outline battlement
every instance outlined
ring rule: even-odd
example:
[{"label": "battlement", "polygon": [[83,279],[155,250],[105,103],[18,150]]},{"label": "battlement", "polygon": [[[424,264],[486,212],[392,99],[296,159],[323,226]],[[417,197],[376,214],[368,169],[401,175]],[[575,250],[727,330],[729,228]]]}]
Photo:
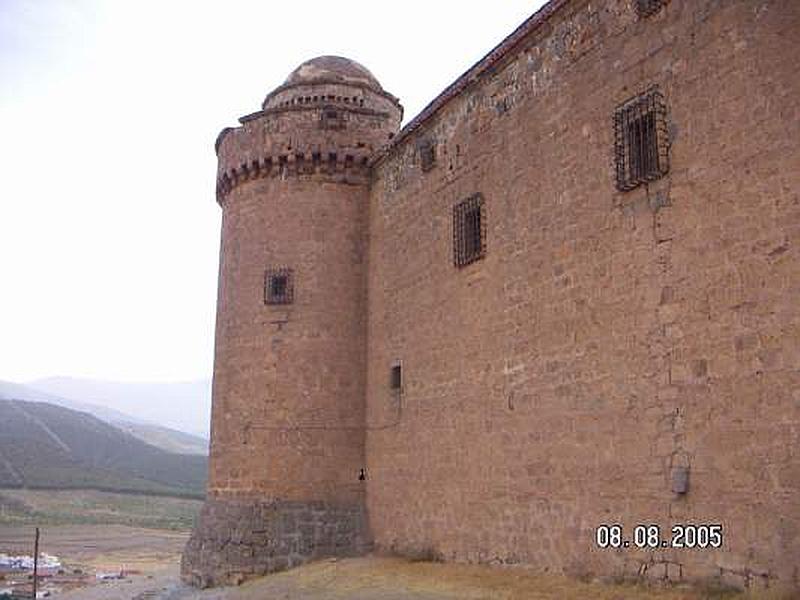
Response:
[{"label": "battlement", "polygon": [[337,57],[321,57],[303,64],[280,86],[267,95],[261,110],[245,115],[239,119],[240,126],[224,129],[218,137],[215,146],[219,161],[216,191],[218,203],[223,204],[232,190],[244,183],[264,178],[315,177],[325,181],[355,185],[368,185],[369,161],[398,133],[403,110],[396,97],[384,91],[375,78],[362,65]]},{"label": "battlement", "polygon": [[267,156],[230,168],[218,178],[216,191],[218,204],[222,205],[231,191],[238,186],[254,180],[271,177],[283,178],[316,175],[326,177],[340,183],[361,184],[366,183],[368,178],[370,154],[364,153],[345,153],[317,148],[311,150]]}]

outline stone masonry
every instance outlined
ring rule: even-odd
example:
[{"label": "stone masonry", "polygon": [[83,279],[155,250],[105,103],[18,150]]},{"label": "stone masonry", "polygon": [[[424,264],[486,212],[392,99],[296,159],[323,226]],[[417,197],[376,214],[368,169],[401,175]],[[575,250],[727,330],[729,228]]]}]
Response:
[{"label": "stone masonry", "polygon": [[[320,57],[302,65],[253,113],[219,137],[218,199],[223,211],[209,497],[184,557],[185,579],[204,585],[232,582],[325,555],[380,551],[461,561],[524,565],[565,574],[718,580],[741,587],[800,588],[800,268],[797,257],[800,234],[800,3],[790,0],[551,0],[399,131],[402,109],[365,68],[344,58]],[[673,548],[671,528],[684,525],[721,525],[722,547]],[[636,525],[658,525],[668,546],[639,547],[631,542]],[[620,524],[628,547],[598,548],[597,527]],[[291,277],[274,282],[275,268]]]},{"label": "stone masonry", "polygon": [[221,501],[209,500],[204,505],[200,519],[202,526],[195,532],[187,546],[182,565],[183,577],[193,585],[201,587],[242,582],[247,578],[287,569],[317,557],[357,555],[366,550],[364,510],[327,505],[323,502],[265,502],[258,498]]}]

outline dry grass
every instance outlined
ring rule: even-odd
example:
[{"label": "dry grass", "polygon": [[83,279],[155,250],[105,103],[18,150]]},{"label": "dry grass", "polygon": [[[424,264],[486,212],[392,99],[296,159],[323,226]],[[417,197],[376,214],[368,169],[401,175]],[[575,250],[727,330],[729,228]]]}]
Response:
[{"label": "dry grass", "polygon": [[765,592],[750,594],[687,586],[673,587],[581,582],[561,576],[535,574],[520,568],[491,568],[483,566],[447,564],[411,561],[394,558],[367,557],[367,558],[323,561],[248,583],[223,597],[243,600],[269,597],[273,594],[291,592],[293,598],[313,600],[321,599],[410,600],[652,600],[789,600],[789,595]]}]

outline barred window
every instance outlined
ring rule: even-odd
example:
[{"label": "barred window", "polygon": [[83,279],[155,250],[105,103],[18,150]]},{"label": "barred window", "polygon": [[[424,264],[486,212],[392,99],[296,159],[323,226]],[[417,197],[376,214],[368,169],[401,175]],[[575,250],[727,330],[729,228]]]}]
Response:
[{"label": "barred window", "polygon": [[422,142],[419,146],[420,163],[423,172],[429,171],[436,165],[436,146],[434,141],[430,140],[427,140]]},{"label": "barred window", "polygon": [[345,114],[340,111],[330,107],[324,107],[320,115],[320,128],[325,129],[344,129],[346,125]]},{"label": "barred window", "polygon": [[454,264],[458,267],[462,267],[480,259],[485,256],[486,248],[486,241],[485,237],[486,224],[484,202],[482,194],[476,193],[465,200],[455,205],[453,209],[453,236]]},{"label": "barred window", "polygon": [[641,17],[647,17],[655,13],[666,3],[665,0],[635,0],[635,6],[637,14]]},{"label": "barred window", "polygon": [[624,191],[630,190],[644,183],[658,179],[667,173],[669,169],[668,152],[669,148],[666,118],[666,108],[663,96],[657,88],[653,87],[646,92],[627,101],[617,108],[614,114],[616,185],[619,190]]},{"label": "barred window", "polygon": [[290,304],[293,302],[293,289],[294,285],[293,278],[293,270],[288,268],[271,268],[266,271],[265,282],[265,304],[271,305]]}]

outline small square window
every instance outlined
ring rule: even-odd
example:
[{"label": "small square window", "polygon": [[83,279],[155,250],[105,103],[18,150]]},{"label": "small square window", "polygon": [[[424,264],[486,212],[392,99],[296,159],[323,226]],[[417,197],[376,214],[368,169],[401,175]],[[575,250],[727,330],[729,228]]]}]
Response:
[{"label": "small square window", "polygon": [[276,269],[269,269],[266,271],[265,284],[265,304],[271,305],[290,304],[293,302],[293,269],[283,268]]},{"label": "small square window", "polygon": [[345,114],[337,109],[327,107],[322,109],[320,117],[320,127],[323,129],[344,129],[346,124],[345,121]]},{"label": "small square window", "polygon": [[654,14],[666,3],[665,0],[634,0],[637,14],[641,17],[647,17]]},{"label": "small square window", "polygon": [[486,223],[483,196],[477,193],[453,207],[453,236],[454,264],[458,267],[462,267],[480,259],[484,257],[486,252]]},{"label": "small square window", "polygon": [[402,389],[402,368],[401,364],[396,364],[391,367],[390,376],[390,389],[398,391]]},{"label": "small square window", "polygon": [[644,183],[658,179],[665,175],[669,170],[668,143],[668,135],[666,119],[666,108],[663,97],[657,88],[652,88],[646,92],[629,100],[616,109],[614,116],[616,184],[618,189],[622,191],[630,190]]},{"label": "small square window", "polygon": [[423,172],[428,172],[436,165],[436,144],[431,140],[426,140],[419,144],[420,165]]}]

